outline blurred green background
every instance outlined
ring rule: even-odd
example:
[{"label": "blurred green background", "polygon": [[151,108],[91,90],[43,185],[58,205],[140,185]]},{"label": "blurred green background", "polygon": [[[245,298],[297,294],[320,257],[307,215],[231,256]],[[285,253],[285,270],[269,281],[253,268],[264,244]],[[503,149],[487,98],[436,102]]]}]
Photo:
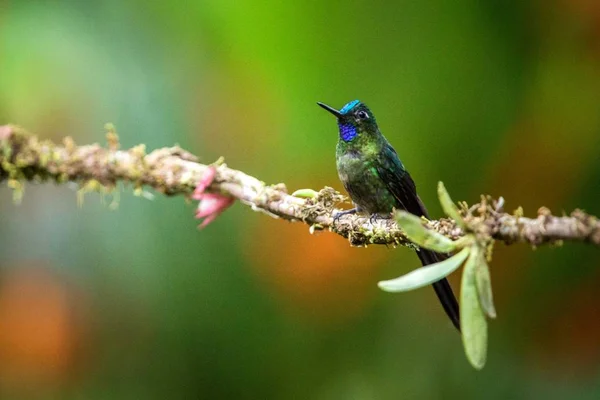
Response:
[{"label": "blurred green background", "polygon": [[[334,166],[336,123],[314,103],[319,100],[338,107],[357,97],[369,105],[414,178],[433,216],[441,215],[435,192],[438,179],[444,181],[454,199],[475,202],[481,193],[505,196],[508,211],[521,205],[530,216],[543,204],[559,214],[579,207],[600,214],[600,5],[597,0],[425,1],[277,2],[211,0],[183,2],[123,1],[0,1],[0,124],[15,123],[55,142],[70,134],[78,143],[104,142],[104,123],[115,123],[124,148],[145,142],[149,150],[178,143],[208,163],[223,155],[229,164],[269,183],[285,182],[290,190],[328,185],[341,189]],[[23,204],[15,206],[9,188],[0,187],[0,399],[449,399],[600,399],[600,255],[598,249],[578,244],[532,250],[524,245],[496,246],[492,270],[499,319],[491,323],[489,364],[478,373],[464,359],[461,343],[429,288],[397,296],[379,291],[375,283],[418,267],[418,259],[409,249],[350,248],[345,240],[327,232],[312,236],[305,225],[277,221],[237,204],[203,231],[197,231],[192,206],[177,198],[142,199],[126,187],[114,212],[93,193],[79,209],[73,186],[27,185]]]}]

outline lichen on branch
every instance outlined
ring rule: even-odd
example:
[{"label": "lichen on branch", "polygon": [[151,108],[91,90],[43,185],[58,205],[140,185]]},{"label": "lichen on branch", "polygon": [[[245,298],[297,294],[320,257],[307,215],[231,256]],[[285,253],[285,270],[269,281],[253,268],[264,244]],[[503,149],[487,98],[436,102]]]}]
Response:
[{"label": "lichen on branch", "polygon": [[[105,190],[113,190],[118,182],[131,183],[136,190],[150,186],[161,194],[190,196],[210,167],[215,169],[214,179],[206,191],[231,196],[256,211],[260,211],[272,217],[305,222],[312,230],[329,230],[347,238],[352,245],[359,246],[374,244],[414,246],[398,226],[394,219],[378,219],[372,222],[368,217],[357,215],[344,215],[334,222],[334,216],[345,197],[328,186],[318,192],[304,190],[291,195],[284,184],[269,185],[243,172],[229,168],[223,163],[208,165],[199,163],[194,155],[178,147],[161,148],[147,154],[143,144],[129,149],[119,149],[118,137],[112,128],[107,134],[108,146],[104,147],[98,144],[78,145],[68,136],[61,145],[41,139],[16,126],[0,126],[0,182],[4,182],[15,191],[17,197],[22,194],[24,183],[53,181],[57,183],[74,182],[89,188],[99,187]],[[543,206],[534,219],[504,212],[502,202],[483,195],[481,200],[473,206],[462,204],[461,215],[469,227],[475,227],[476,234],[507,243],[524,242],[535,246],[564,241],[580,241],[600,245],[600,223],[596,217],[579,210],[573,211],[570,216],[554,216]],[[424,221],[425,226],[454,240],[465,235],[463,230],[451,219]]]}]

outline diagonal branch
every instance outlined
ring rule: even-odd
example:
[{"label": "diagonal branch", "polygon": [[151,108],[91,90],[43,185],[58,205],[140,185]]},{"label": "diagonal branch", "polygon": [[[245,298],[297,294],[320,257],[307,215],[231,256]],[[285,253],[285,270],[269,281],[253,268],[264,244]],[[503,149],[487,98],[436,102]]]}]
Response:
[{"label": "diagonal branch", "polygon": [[[162,148],[146,154],[144,144],[125,150],[120,150],[117,136],[109,127],[107,148],[96,144],[79,146],[70,138],[66,137],[61,145],[36,137],[15,126],[0,126],[0,182],[5,182],[16,191],[22,190],[22,182],[77,182],[89,189],[113,189],[118,182],[130,182],[137,190],[148,185],[164,195],[189,195],[210,166],[196,162],[198,158],[178,147]],[[216,166],[216,176],[208,190],[234,197],[254,210],[263,212],[273,217],[294,221],[302,221],[311,226],[311,230],[329,230],[346,238],[355,246],[374,244],[414,246],[406,237],[393,219],[370,221],[368,217],[344,214],[335,224],[332,217],[337,210],[334,206],[346,199],[333,189],[326,187],[319,192],[305,191],[301,197],[289,195],[284,184],[269,185],[240,171],[228,168],[224,163]],[[564,241],[580,241],[600,245],[600,223],[597,218],[577,209],[569,216],[553,216],[547,208],[540,208],[537,218],[527,218],[502,212],[502,201],[496,201],[488,196],[482,196],[481,201],[470,208],[463,204],[461,212],[468,226],[476,228],[476,233],[508,243],[525,242],[534,245]],[[453,239],[463,236],[463,232],[450,218],[424,222],[426,226]],[[316,195],[306,197],[311,192]]]}]

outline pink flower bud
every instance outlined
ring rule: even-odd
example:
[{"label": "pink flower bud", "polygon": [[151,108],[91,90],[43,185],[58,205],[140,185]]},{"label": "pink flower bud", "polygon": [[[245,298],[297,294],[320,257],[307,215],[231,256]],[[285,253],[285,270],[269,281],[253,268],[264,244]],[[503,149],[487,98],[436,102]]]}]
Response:
[{"label": "pink flower bud", "polygon": [[210,166],[199,182],[193,193],[192,198],[199,201],[195,217],[198,219],[205,218],[199,226],[200,230],[209,224],[226,209],[233,204],[235,198],[226,195],[215,193],[206,193],[205,191],[212,183],[216,174],[216,169]]},{"label": "pink flower bud", "polygon": [[212,183],[216,174],[216,170],[214,167],[210,166],[204,174],[197,185],[192,196],[193,199],[197,200],[201,200],[203,194],[207,187],[209,187]]}]

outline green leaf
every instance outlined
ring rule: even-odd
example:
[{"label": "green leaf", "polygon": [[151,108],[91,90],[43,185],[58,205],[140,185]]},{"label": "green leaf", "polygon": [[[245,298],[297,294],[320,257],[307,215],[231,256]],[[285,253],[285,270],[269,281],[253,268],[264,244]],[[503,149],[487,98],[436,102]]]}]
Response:
[{"label": "green leaf", "polygon": [[462,277],[460,298],[461,314],[461,330],[464,349],[468,360],[475,369],[482,369],[486,362],[487,348],[487,322],[479,301],[476,279],[476,273],[480,257],[481,248],[473,245],[471,253],[465,264]]},{"label": "green leaf", "polygon": [[421,247],[440,252],[445,253],[454,251],[457,247],[455,242],[444,236],[434,231],[425,228],[422,224],[421,218],[404,211],[396,211],[396,221],[410,240]]},{"label": "green leaf", "polygon": [[438,184],[438,196],[443,210],[446,215],[455,221],[458,226],[464,229],[466,226],[460,214],[456,205],[452,200],[443,183],[441,180]]},{"label": "green leaf", "polygon": [[315,198],[318,196],[318,192],[312,189],[299,189],[292,193],[291,196],[302,198]]},{"label": "green leaf", "polygon": [[476,276],[476,282],[478,295],[481,307],[486,315],[490,318],[496,318],[496,312],[493,301],[490,271],[484,256],[484,250],[478,252],[479,260],[477,261]]},{"label": "green leaf", "polygon": [[453,272],[463,264],[470,251],[470,247],[465,247],[457,254],[447,259],[440,262],[416,269],[404,275],[394,279],[385,281],[380,281],[378,284],[379,288],[388,292],[403,292],[412,290],[429,285],[445,277]]}]

